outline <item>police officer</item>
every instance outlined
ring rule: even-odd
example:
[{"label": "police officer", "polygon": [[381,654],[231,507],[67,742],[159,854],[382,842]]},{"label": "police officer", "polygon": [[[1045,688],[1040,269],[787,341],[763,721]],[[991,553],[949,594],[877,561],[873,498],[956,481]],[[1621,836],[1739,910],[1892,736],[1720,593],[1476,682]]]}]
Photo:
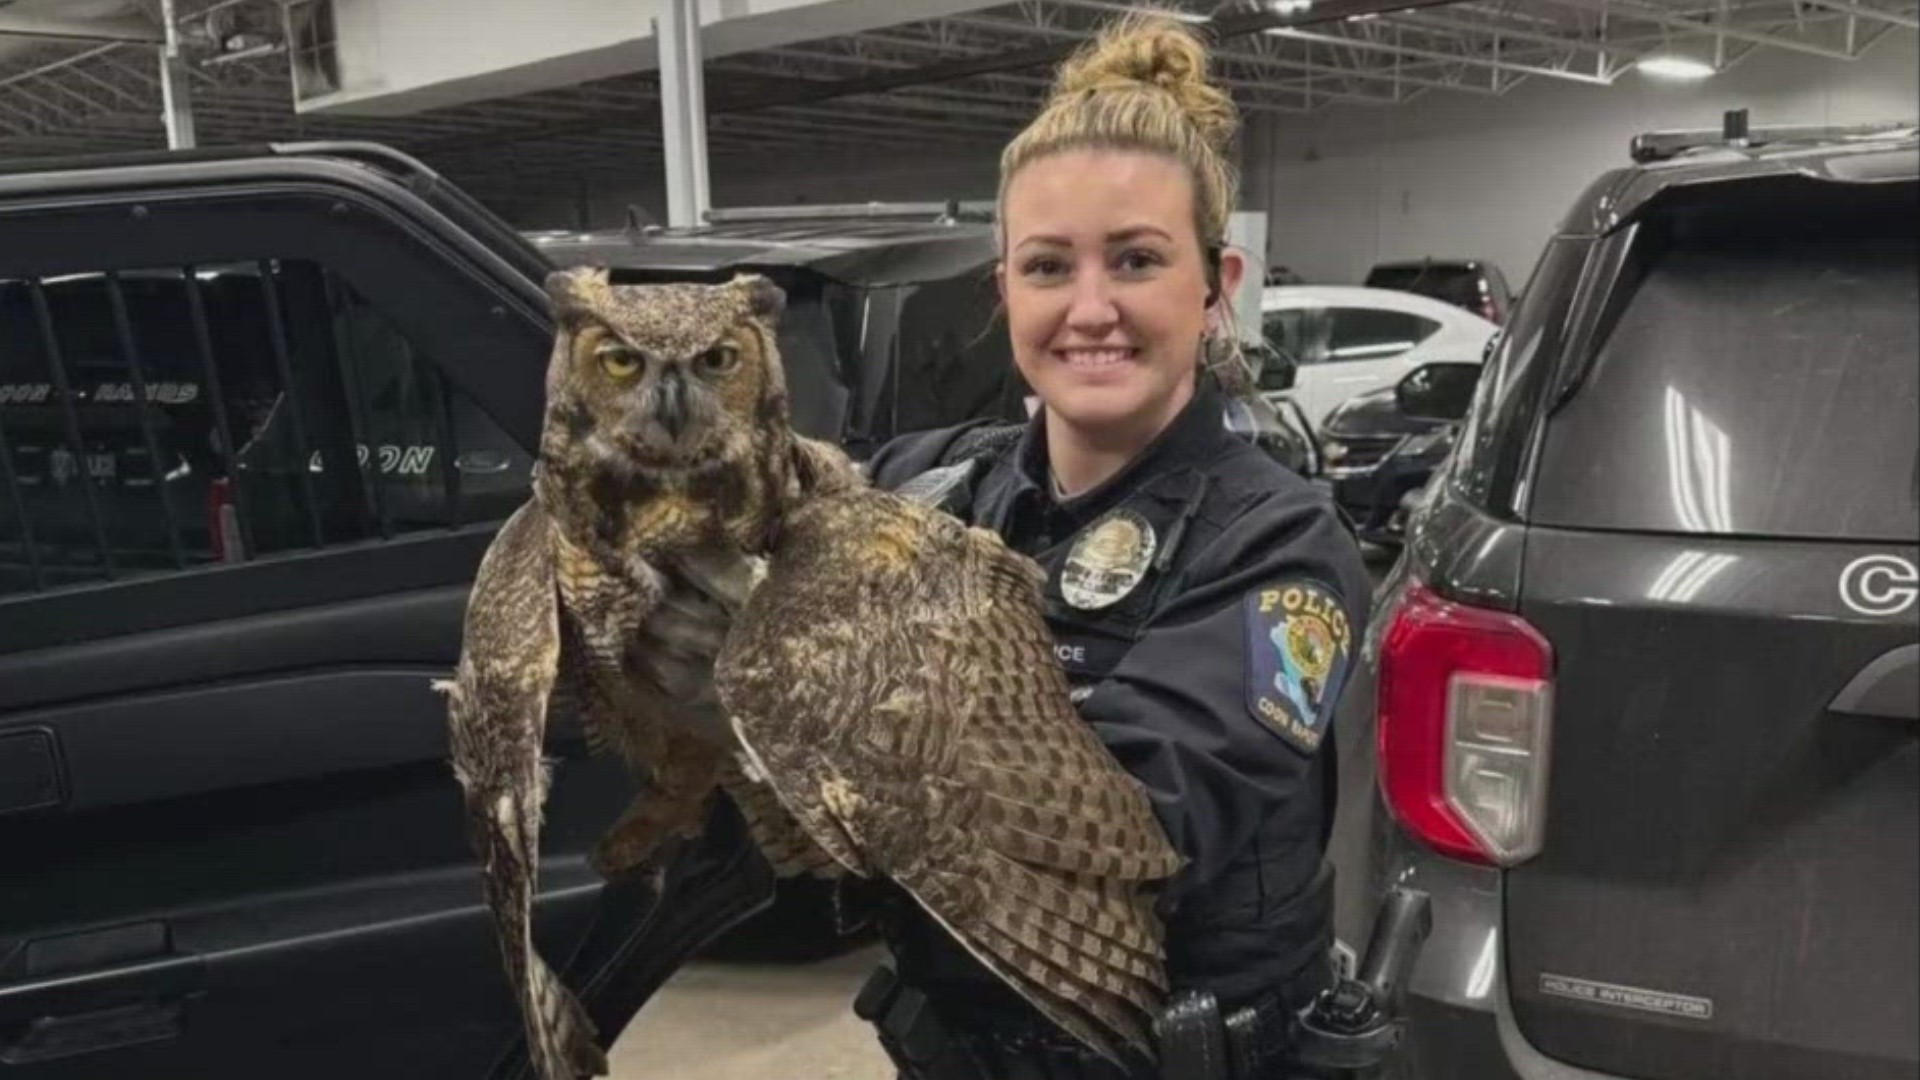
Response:
[{"label": "police officer", "polygon": [[[1335,791],[1327,728],[1366,619],[1370,584],[1356,544],[1325,497],[1223,426],[1224,398],[1204,367],[1208,337],[1232,332],[1226,305],[1244,265],[1223,243],[1234,183],[1224,152],[1236,118],[1229,98],[1206,79],[1206,48],[1190,29],[1162,16],[1120,21],[1061,69],[1051,101],[1002,154],[1000,287],[1016,364],[1039,403],[1025,428],[970,426],[904,437],[884,447],[867,466],[875,484],[937,500],[972,523],[995,531],[1046,569],[1048,619],[1079,710],[1119,761],[1142,783],[1172,841],[1190,862],[1163,895],[1170,977],[1176,990],[1204,990],[1243,1022],[1241,1080],[1284,1077],[1286,1017],[1329,982],[1331,880],[1322,863]],[[907,993],[916,1007],[878,1010],[881,1038],[906,1076],[1114,1080],[1129,1074],[1082,1049],[1007,990],[908,901],[894,904],[885,925],[897,970],[882,972],[889,1001]]]}]

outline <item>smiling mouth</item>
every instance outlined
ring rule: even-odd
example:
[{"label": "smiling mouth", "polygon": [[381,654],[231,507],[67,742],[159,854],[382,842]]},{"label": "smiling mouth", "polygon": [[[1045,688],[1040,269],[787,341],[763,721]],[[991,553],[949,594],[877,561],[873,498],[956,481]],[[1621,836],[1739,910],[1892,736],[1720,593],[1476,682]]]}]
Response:
[{"label": "smiling mouth", "polygon": [[1124,347],[1104,347],[1100,348],[1077,348],[1054,350],[1054,355],[1071,368],[1078,370],[1097,370],[1115,366],[1138,357],[1139,349]]}]

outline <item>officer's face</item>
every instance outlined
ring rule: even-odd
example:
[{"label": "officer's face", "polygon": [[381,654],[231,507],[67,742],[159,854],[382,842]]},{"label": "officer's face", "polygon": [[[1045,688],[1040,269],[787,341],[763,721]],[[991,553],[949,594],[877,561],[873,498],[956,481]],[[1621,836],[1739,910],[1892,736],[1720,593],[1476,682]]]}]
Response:
[{"label": "officer's face", "polygon": [[1142,444],[1166,426],[1191,397],[1199,344],[1208,316],[1205,258],[1194,224],[1191,180],[1178,162],[1160,155],[1118,151],[1070,151],[1042,158],[1017,173],[1006,190],[1003,208],[1006,249],[999,276],[1016,364],[1050,413],[1049,423],[1063,421],[1100,442]]}]

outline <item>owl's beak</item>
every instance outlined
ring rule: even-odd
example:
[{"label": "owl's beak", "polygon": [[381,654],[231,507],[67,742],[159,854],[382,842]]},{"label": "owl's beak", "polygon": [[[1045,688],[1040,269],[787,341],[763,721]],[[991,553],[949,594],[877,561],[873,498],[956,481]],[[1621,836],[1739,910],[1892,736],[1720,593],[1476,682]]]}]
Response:
[{"label": "owl's beak", "polygon": [[661,374],[655,400],[655,419],[673,442],[678,442],[689,421],[689,412],[686,387],[683,377],[679,371],[671,369]]}]

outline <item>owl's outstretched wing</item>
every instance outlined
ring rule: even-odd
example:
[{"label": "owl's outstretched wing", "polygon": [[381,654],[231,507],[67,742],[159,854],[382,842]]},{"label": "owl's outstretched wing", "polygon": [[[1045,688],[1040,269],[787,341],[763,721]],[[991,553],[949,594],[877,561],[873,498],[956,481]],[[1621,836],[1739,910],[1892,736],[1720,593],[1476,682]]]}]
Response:
[{"label": "owl's outstretched wing", "polygon": [[455,678],[448,686],[450,745],[453,769],[464,790],[470,836],[482,867],[484,893],[492,911],[506,969],[525,1022],[530,1057],[542,1080],[567,1080],[607,1074],[607,1063],[584,1009],[536,952],[529,930],[537,874],[538,838],[548,779],[542,744],[550,700],[562,660],[552,524],[536,503],[523,506],[498,533],[481,564],[466,612],[463,647]]},{"label": "owl's outstretched wing", "polygon": [[1118,1061],[1129,1046],[1151,1058],[1151,1025],[1165,992],[1162,928],[1154,911],[1151,883],[1172,875],[1180,864],[1138,784],[1120,768],[1073,708],[1041,612],[1038,569],[990,534],[886,493],[858,489],[814,499],[790,517],[768,576],[735,625],[717,669],[720,693],[752,762],[810,836],[852,872],[896,880],[986,966],[1066,1031]]}]

